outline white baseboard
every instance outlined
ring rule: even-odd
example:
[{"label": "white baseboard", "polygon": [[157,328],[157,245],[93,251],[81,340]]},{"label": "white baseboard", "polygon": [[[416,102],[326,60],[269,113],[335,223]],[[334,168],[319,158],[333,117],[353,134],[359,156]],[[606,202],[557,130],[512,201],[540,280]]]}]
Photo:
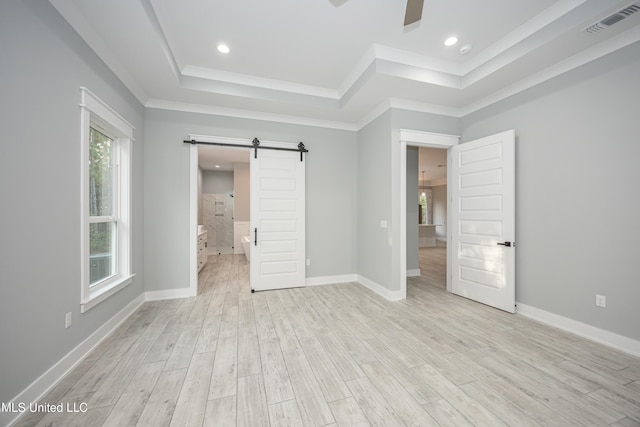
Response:
[{"label": "white baseboard", "polygon": [[548,325],[552,326],[605,345],[640,358],[640,341],[636,340],[608,331],[578,321],[517,302],[516,305],[516,313]]},{"label": "white baseboard", "polygon": [[369,289],[390,301],[398,301],[404,299],[401,290],[395,291],[390,290],[375,282],[361,275],[357,275],[358,282]]},{"label": "white baseboard", "polygon": [[357,274],[348,274],[346,275],[325,276],[311,277],[306,278],[306,286],[313,286],[335,284],[342,283],[357,282]]},{"label": "white baseboard", "polygon": [[421,276],[421,274],[420,269],[410,269],[412,270],[407,270],[406,277],[417,277]]},{"label": "white baseboard", "polygon": [[[144,294],[141,294],[115,315],[101,326],[81,343],[64,356],[11,401],[10,406],[18,408],[21,402],[28,406],[31,403],[36,402],[52,389],[59,381],[73,369],[94,349],[145,302]],[[25,412],[21,413],[7,412],[0,412],[0,425],[10,425],[16,422]]]},{"label": "white baseboard", "polygon": [[146,301],[154,301],[172,299],[176,299],[192,297],[197,295],[189,288],[179,288],[177,289],[173,289],[158,291],[151,291],[145,292],[144,296]]}]

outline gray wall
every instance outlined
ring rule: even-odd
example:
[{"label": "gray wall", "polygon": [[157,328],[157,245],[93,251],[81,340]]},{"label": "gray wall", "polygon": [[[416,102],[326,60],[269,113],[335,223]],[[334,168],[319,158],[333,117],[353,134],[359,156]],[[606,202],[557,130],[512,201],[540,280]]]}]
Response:
[{"label": "gray wall", "polygon": [[461,120],[454,117],[396,109],[391,109],[391,118],[392,135],[390,145],[395,146],[391,153],[391,191],[390,206],[392,218],[391,241],[392,248],[391,269],[391,279],[387,286],[390,290],[400,290],[402,286],[399,282],[400,272],[400,214],[399,191],[400,187],[399,180],[399,161],[398,157],[399,149],[395,149],[399,141],[399,129],[406,129],[453,135],[461,135]]},{"label": "gray wall", "polygon": [[250,163],[234,163],[234,215],[235,221],[250,221]]},{"label": "gray wall", "polygon": [[392,127],[394,130],[405,129],[453,135],[461,135],[461,121],[459,118],[435,114],[418,112],[399,109],[392,109],[391,112]]},{"label": "gray wall", "polygon": [[384,220],[391,224],[391,187],[390,182],[391,172],[389,160],[391,152],[391,130],[390,111],[387,111],[363,128],[358,133],[358,161],[357,165],[358,189],[357,193],[358,203],[358,231],[357,235],[358,259],[357,272],[364,277],[384,287],[388,287],[391,273],[391,253],[389,229],[380,228],[380,221]]},{"label": "gray wall", "polygon": [[145,122],[145,258],[147,290],[162,290],[189,287],[189,146],[180,142],[190,133],[252,139],[256,137],[266,140],[290,142],[303,141],[310,151],[306,157],[306,255],[311,261],[311,266],[307,267],[307,277],[319,277],[354,273],[357,269],[356,235],[357,213],[357,170],[356,133],[344,131],[243,119],[148,109]]},{"label": "gray wall", "polygon": [[436,227],[436,239],[446,240],[447,236],[446,230],[447,212],[447,185],[433,186],[432,189],[433,215],[434,224],[442,224]]},{"label": "gray wall", "polygon": [[[2,60],[0,71],[0,122],[3,140],[0,144],[0,185],[3,207],[0,211],[2,234],[0,241],[0,283],[3,291],[0,300],[0,335],[3,341],[0,360],[0,402],[9,402],[81,342],[143,292],[143,221],[142,173],[144,109],[47,1],[3,0],[0,4],[0,33]],[[136,275],[132,284],[84,314],[80,314],[80,226],[80,90],[84,85],[135,126],[132,161],[133,177],[132,201],[133,271]],[[64,315],[72,312],[73,325],[64,329]]]},{"label": "gray wall", "polygon": [[211,171],[205,170],[203,173],[203,179],[202,194],[222,194],[233,193],[234,189],[234,171]]},{"label": "gray wall", "polygon": [[[640,339],[640,283],[636,266],[640,236],[640,193],[636,190],[640,179],[640,119],[640,42],[464,118],[463,142],[511,128],[516,130],[516,301],[635,339]],[[597,308],[594,303],[596,293],[607,296],[607,308]]]},{"label": "gray wall", "polygon": [[418,223],[419,219],[418,196],[418,188],[419,152],[417,147],[407,147],[406,159],[407,163],[406,192],[406,211],[407,215],[406,222],[406,266],[407,270],[412,270],[419,269],[419,236]]},{"label": "gray wall", "polygon": [[[361,129],[358,133],[358,231],[357,239],[358,247],[358,273],[368,279],[391,291],[399,291],[401,287],[399,282],[400,264],[400,216],[399,179],[400,175],[399,160],[399,137],[400,129],[406,129],[456,135],[460,134],[461,120],[453,117],[395,109],[391,109],[384,113]],[[389,229],[380,228],[380,220],[387,220]]]}]

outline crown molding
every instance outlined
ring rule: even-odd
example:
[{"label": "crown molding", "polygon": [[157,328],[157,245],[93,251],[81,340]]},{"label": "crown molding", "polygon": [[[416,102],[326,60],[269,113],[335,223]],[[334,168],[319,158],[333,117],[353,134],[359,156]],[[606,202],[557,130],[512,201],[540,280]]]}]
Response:
[{"label": "crown molding", "polygon": [[392,108],[390,99],[387,99],[378,105],[374,108],[355,124],[356,130],[360,130],[376,119],[387,111]]},{"label": "crown molding", "polygon": [[463,117],[463,110],[460,108],[444,106],[442,105],[425,103],[417,101],[403,99],[391,98],[390,100],[390,104],[392,108],[432,114],[459,118]]},{"label": "crown molding", "polygon": [[[180,70],[150,0],[140,0],[154,29],[157,34],[170,66],[178,75],[179,84],[183,88],[227,95],[319,106],[331,108],[342,108],[376,75],[384,75],[444,87],[463,90],[548,42],[559,30],[548,30],[551,24],[583,4],[588,0],[561,0],[510,33],[466,63],[461,64],[429,58],[423,55],[378,44],[373,44],[336,89],[313,86],[206,68],[188,64]],[[530,77],[509,86],[509,90],[502,90],[462,108],[449,107],[398,99],[389,102],[403,104],[397,108],[461,117],[468,111],[474,111],[529,87],[527,81],[534,80]],[[361,129],[361,124],[369,122],[379,115],[380,106],[377,106],[354,125]],[[304,123],[311,119],[301,118]],[[273,116],[266,112],[267,117]]]},{"label": "crown molding", "polygon": [[195,104],[164,100],[156,99],[149,99],[145,105],[146,108],[213,115],[226,117],[247,119],[298,125],[326,128],[339,130],[354,131],[358,130],[353,123],[325,120],[307,117],[286,115],[247,110],[213,106],[209,105]]},{"label": "crown molding", "polygon": [[546,81],[584,65],[632,44],[640,41],[640,27],[636,26],[618,35],[582,51],[566,59],[502,89],[490,95],[475,102],[469,104],[460,110],[461,117],[472,113],[538,85]]},{"label": "crown molding", "polygon": [[228,108],[154,99],[148,100],[144,105],[149,108],[188,112],[258,120],[352,131],[358,131],[392,108],[425,113],[461,118],[524,91],[611,53],[640,41],[640,27],[634,27],[624,32],[585,50],[503,89],[462,108],[451,107],[403,99],[390,98],[380,103],[355,123],[324,120],[306,117],[285,115],[255,111]]},{"label": "crown molding", "polygon": [[312,86],[236,73],[232,73],[188,64],[180,69],[150,0],[140,0],[151,25],[158,38],[170,66],[183,88],[237,96],[248,96],[261,99],[280,100],[284,97],[286,101],[304,102],[304,97],[309,97],[311,102],[332,101],[324,105],[344,106],[374,74],[383,74],[418,82],[458,89],[462,89],[475,83],[525,55],[547,41],[548,36],[519,49],[512,48],[526,40],[532,39],[555,21],[561,18],[588,0],[561,0],[480,53],[466,64],[439,60],[416,53],[377,44],[371,46],[336,89]]},{"label": "crown molding", "polygon": [[517,44],[531,37],[552,23],[575,9],[588,0],[562,0],[555,3],[501,39],[478,54],[466,63],[462,65],[460,73],[462,76],[466,76],[482,66],[490,62],[492,59],[502,55]]},{"label": "crown molding", "polygon": [[376,59],[401,64],[411,67],[428,70],[434,72],[439,72],[444,74],[448,74],[460,77],[464,75],[462,65],[455,62],[445,61],[408,51],[394,48],[378,44],[373,44],[372,46]]},{"label": "crown molding", "polygon": [[640,27],[634,27],[626,31],[564,60],[533,75],[462,108],[451,107],[397,98],[389,98],[376,106],[355,123],[324,120],[306,117],[285,115],[255,111],[228,108],[154,99],[149,99],[144,105],[149,108],[188,112],[267,121],[351,131],[358,131],[392,108],[425,113],[461,118],[517,94],[618,50],[640,41]]},{"label": "crown molding", "polygon": [[264,78],[236,73],[229,72],[190,65],[186,65],[181,72],[181,77],[191,77],[200,79],[220,81],[221,82],[272,90],[334,100],[339,100],[338,90],[330,89],[314,86],[299,84],[286,81]]},{"label": "crown molding", "polygon": [[391,109],[405,110],[461,118],[462,114],[460,109],[446,107],[401,99],[391,99],[383,101],[361,119],[354,123],[324,120],[307,117],[286,115],[240,109],[235,109],[208,105],[187,103],[157,99],[149,99],[145,105],[146,108],[228,117],[308,126],[350,131],[359,131],[384,113]]},{"label": "crown molding", "polygon": [[[422,55],[377,44],[371,46],[337,88],[325,88],[228,72],[189,65],[181,69],[171,48],[150,0],[140,0],[140,4],[160,44],[166,59],[181,88],[193,90],[288,103],[310,105],[338,110],[345,107],[375,75],[385,75],[460,90],[464,89],[548,42],[560,30],[551,25],[585,3],[589,0],[561,0],[550,7],[465,63],[461,64],[436,60]],[[147,108],[181,111],[353,131],[361,129],[391,108],[442,115],[460,118],[491,105],[640,40],[640,27],[636,26],[616,36],[490,94],[460,107],[453,107],[397,98],[390,98],[377,105],[355,122],[332,121],[315,118],[180,102],[151,98],[120,62],[101,37],[90,25],[80,9],[72,2],[61,0],[48,0],[140,102]],[[599,3],[588,3],[586,12],[594,13],[606,10],[610,5]],[[573,25],[584,15],[585,9],[575,17],[568,17]]]}]

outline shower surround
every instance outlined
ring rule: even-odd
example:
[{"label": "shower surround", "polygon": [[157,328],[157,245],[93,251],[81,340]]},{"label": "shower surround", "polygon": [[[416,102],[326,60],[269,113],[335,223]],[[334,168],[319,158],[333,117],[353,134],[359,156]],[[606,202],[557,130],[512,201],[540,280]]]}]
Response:
[{"label": "shower surround", "polygon": [[208,254],[232,254],[234,251],[234,241],[233,210],[234,200],[232,194],[219,194],[205,193],[203,196],[203,221],[208,233]]}]

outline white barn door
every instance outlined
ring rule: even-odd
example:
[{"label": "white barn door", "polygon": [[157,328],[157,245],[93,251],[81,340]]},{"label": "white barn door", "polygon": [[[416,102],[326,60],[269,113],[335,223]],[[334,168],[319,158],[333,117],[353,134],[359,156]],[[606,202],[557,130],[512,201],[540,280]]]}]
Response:
[{"label": "white barn door", "polygon": [[252,241],[250,259],[250,278],[252,291],[269,290],[304,286],[306,277],[305,266],[305,167],[306,157],[302,162],[300,152],[259,149],[256,157],[252,149],[250,168],[251,201],[250,216]]},{"label": "white barn door", "polygon": [[451,279],[451,289],[453,293],[509,312],[515,312],[515,132],[511,130],[452,147],[451,152],[451,232],[452,256]]}]

